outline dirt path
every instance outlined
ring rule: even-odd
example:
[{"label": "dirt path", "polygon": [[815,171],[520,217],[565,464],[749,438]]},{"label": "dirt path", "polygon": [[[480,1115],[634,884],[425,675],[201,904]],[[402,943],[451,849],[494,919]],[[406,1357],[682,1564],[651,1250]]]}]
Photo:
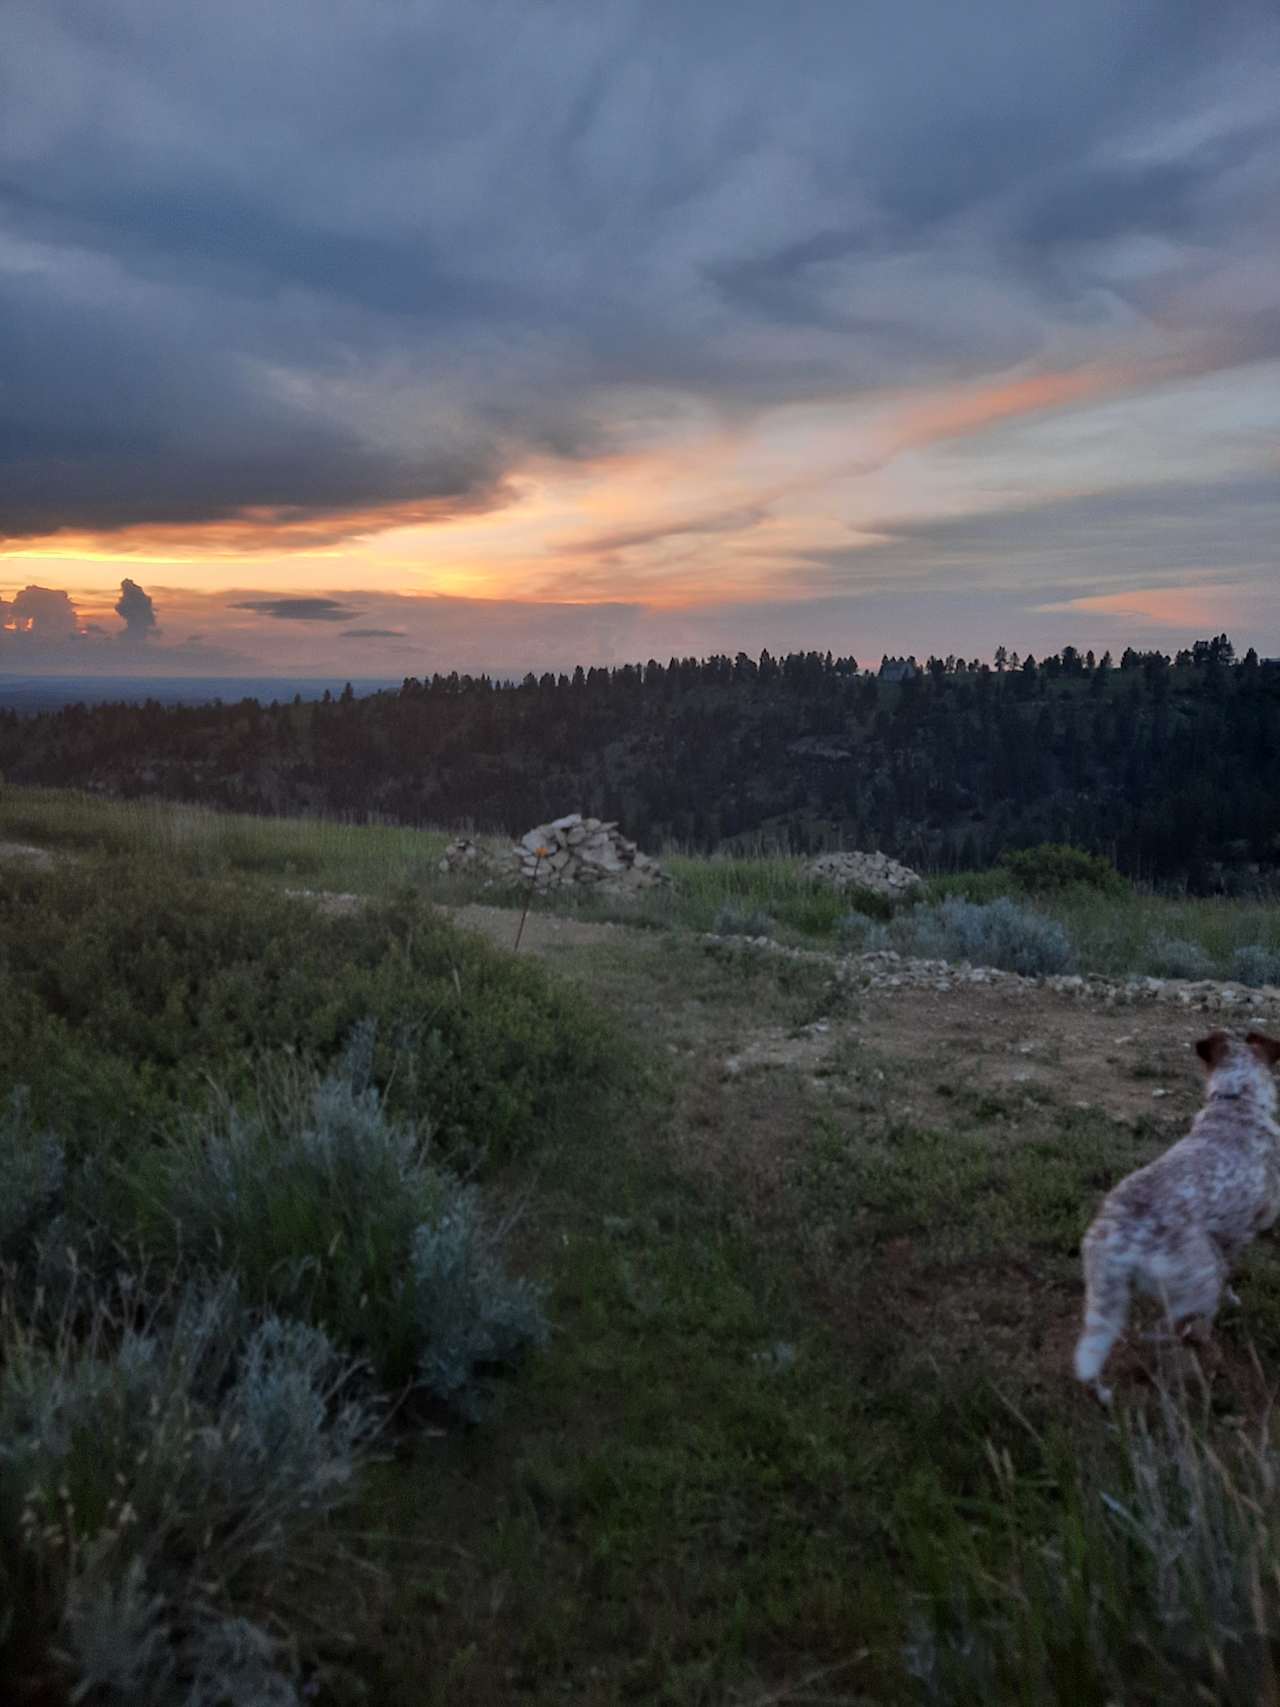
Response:
[{"label": "dirt path", "polygon": [[[638,949],[653,947],[658,933],[636,931],[627,926],[606,922],[590,922],[541,911],[529,911],[522,930],[520,909],[472,903],[457,906],[437,901],[436,907],[460,927],[484,935],[495,947],[512,951],[519,934],[520,952],[542,957],[559,951],[625,941]],[[331,914],[351,913],[366,904],[366,897],[350,892],[291,890],[285,893],[313,901],[321,912]]]},{"label": "dirt path", "polygon": [[[660,933],[639,931],[627,926],[608,922],[591,922],[552,913],[531,911],[526,917],[519,952],[545,956],[560,951],[611,943],[626,943],[629,950],[646,950],[655,946]],[[498,947],[512,950],[520,925],[520,912],[516,909],[472,903],[461,907],[444,908],[459,926],[482,934]]]}]

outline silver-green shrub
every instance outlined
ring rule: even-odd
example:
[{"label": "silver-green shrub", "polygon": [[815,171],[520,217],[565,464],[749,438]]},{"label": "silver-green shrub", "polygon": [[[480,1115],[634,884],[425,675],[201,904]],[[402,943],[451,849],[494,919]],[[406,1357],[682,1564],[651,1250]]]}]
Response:
[{"label": "silver-green shrub", "polygon": [[713,928],[715,934],[725,936],[770,937],[777,930],[777,923],[773,916],[758,908],[749,908],[733,902],[725,902],[719,908],[715,916]]},{"label": "silver-green shrub", "polygon": [[888,941],[888,935],[884,924],[859,911],[852,911],[839,918],[836,925],[836,937],[841,946],[850,952],[863,953],[886,947]]},{"label": "silver-green shrub", "polygon": [[1280,984],[1280,951],[1258,944],[1250,944],[1237,949],[1232,957],[1230,973],[1233,980],[1252,987]]},{"label": "silver-green shrub", "polygon": [[57,1213],[66,1168],[63,1147],[54,1137],[38,1130],[32,1122],[26,1096],[21,1089],[12,1093],[0,1114],[0,1263],[15,1263],[24,1257]]},{"label": "silver-green shrub", "polygon": [[1072,962],[1072,945],[1064,925],[1005,896],[984,904],[950,896],[939,903],[916,908],[895,918],[886,929],[892,946],[906,955],[986,966],[1030,976],[1051,974],[1066,970]]},{"label": "silver-green shrub", "polygon": [[540,1339],[544,1327],[533,1288],[506,1275],[500,1255],[506,1231],[486,1223],[478,1193],[429,1160],[425,1135],[390,1118],[375,1088],[358,1089],[359,1074],[313,1079],[294,1069],[270,1076],[252,1110],[225,1103],[159,1155],[142,1160],[133,1185],[147,1247],[170,1259],[231,1270],[253,1303],[319,1326],[347,1353],[367,1360],[384,1389],[397,1390],[416,1382],[468,1412],[470,1379]]},{"label": "silver-green shrub", "polygon": [[1146,947],[1143,953],[1143,970],[1150,975],[1159,977],[1198,980],[1212,977],[1214,969],[1211,959],[1199,944],[1187,940],[1157,935]]},{"label": "silver-green shrub", "polygon": [[412,1251],[412,1302],[420,1340],[419,1373],[427,1390],[474,1416],[483,1406],[485,1393],[477,1378],[485,1369],[510,1362],[526,1345],[543,1343],[548,1331],[537,1290],[526,1281],[508,1277],[501,1259],[502,1231],[486,1222],[475,1189],[456,1185],[433,1223],[417,1228]]},{"label": "silver-green shrub", "polygon": [[[164,1317],[138,1327],[121,1311],[98,1307],[87,1330],[75,1323],[52,1342],[38,1340],[11,1318],[5,1324],[0,1396],[0,1590],[20,1608],[32,1582],[40,1584],[39,1605],[62,1604],[61,1629],[49,1633],[65,1655],[73,1699],[126,1703],[290,1702],[293,1660],[280,1644],[252,1638],[241,1608],[270,1606],[276,1580],[305,1559],[323,1523],[348,1497],[380,1421],[376,1406],[347,1396],[353,1368],[317,1329],[271,1317],[254,1322],[229,1282],[179,1295]],[[240,1682],[226,1659],[236,1636]]]}]

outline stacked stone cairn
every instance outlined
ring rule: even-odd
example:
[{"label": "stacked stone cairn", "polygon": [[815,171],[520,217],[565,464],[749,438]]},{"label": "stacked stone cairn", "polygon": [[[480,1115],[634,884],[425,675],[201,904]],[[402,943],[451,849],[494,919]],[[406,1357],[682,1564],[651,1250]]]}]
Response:
[{"label": "stacked stone cairn", "polygon": [[922,879],[917,873],[881,852],[834,852],[818,856],[807,863],[806,872],[812,879],[840,890],[864,889],[892,900],[905,900],[921,887]]},{"label": "stacked stone cairn", "polygon": [[529,830],[513,848],[492,852],[465,838],[450,844],[441,861],[442,872],[476,874],[498,883],[528,883],[539,893],[574,886],[584,890],[595,887],[614,893],[635,893],[671,882],[659,864],[619,832],[617,824],[574,813]]}]

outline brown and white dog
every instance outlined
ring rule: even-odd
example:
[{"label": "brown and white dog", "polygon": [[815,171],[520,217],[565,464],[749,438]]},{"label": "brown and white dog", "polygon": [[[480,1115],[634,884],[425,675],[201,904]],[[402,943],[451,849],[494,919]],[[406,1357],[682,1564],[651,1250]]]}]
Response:
[{"label": "brown and white dog", "polygon": [[1171,1330],[1211,1323],[1223,1294],[1235,1302],[1226,1281],[1240,1250],[1280,1217],[1280,1126],[1276,1121],[1277,1091],[1272,1069],[1280,1058],[1280,1042],[1251,1030],[1243,1041],[1217,1029],[1194,1046],[1207,1072],[1206,1101],[1187,1135],[1156,1160],[1125,1178],[1110,1192],[1085,1236],[1082,1247],[1086,1293],[1083,1331],[1075,1351],[1075,1375],[1108,1404],[1112,1395],[1099,1379],[1111,1349],[1126,1327],[1133,1287],[1160,1300]]}]

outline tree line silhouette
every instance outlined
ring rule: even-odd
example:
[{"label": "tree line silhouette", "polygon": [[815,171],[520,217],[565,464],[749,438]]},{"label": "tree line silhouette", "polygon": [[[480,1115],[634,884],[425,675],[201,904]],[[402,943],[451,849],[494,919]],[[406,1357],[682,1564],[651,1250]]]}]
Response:
[{"label": "tree line silhouette", "polygon": [[406,679],[400,689],[357,697],[350,688],[317,702],[74,705],[32,716],[0,715],[0,768],[10,782],[88,787],[127,797],[154,795],[261,813],[310,813],[514,832],[573,809],[620,821],[627,833],[653,849],[670,840],[700,850],[769,843],[803,852],[836,845],[881,848],[922,868],[986,866],[1007,849],[1058,840],[1107,854],[1126,873],[1203,892],[1254,886],[1280,870],[1280,662],[1236,653],[1222,634],[1175,654],[1127,649],[1118,661],[1069,648],[1039,660],[998,647],[992,663],[947,657],[884,659],[874,672],[830,653],[692,658],[526,676],[520,683],[456,674]]}]

